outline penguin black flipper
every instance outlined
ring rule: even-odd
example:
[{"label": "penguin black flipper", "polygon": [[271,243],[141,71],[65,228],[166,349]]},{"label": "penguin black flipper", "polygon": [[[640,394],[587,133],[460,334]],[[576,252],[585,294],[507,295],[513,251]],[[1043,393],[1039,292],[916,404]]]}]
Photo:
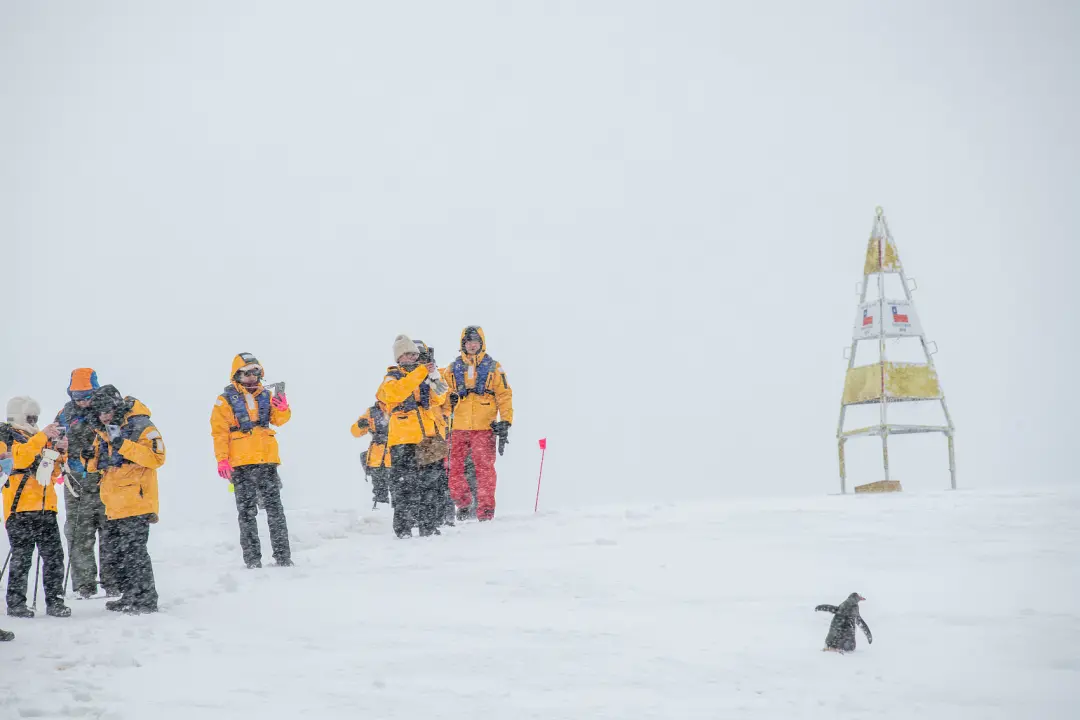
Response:
[{"label": "penguin black flipper", "polygon": [[857,618],[857,623],[864,633],[867,639],[868,643],[872,644],[872,640],[873,641],[871,632],[866,622],[860,617]]},{"label": "penguin black flipper", "polygon": [[815,607],[815,611],[823,611],[828,612],[834,614],[838,611],[838,607],[834,605],[822,604]]}]

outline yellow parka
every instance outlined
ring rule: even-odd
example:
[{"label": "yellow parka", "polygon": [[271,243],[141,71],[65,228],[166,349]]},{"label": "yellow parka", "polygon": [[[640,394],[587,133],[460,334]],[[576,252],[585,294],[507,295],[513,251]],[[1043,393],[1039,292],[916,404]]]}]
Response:
[{"label": "yellow parka", "polygon": [[[256,425],[248,432],[243,432],[227,398],[223,393],[217,397],[210,419],[215,458],[218,462],[228,459],[233,467],[258,464],[280,464],[280,456],[274,428]],[[254,393],[248,392],[235,378],[237,371],[248,363],[238,354],[232,361],[231,385],[240,394],[248,413],[248,417],[253,423],[258,421],[260,396],[265,395],[263,402],[269,402],[270,393],[260,384]],[[269,424],[278,427],[283,426],[291,417],[291,409],[281,411],[270,405],[269,410]]]},{"label": "yellow parka", "polygon": [[3,505],[3,517],[5,522],[10,514],[16,493],[26,479],[15,512],[41,511],[44,492],[44,510],[57,512],[57,497],[54,480],[60,476],[65,458],[63,453],[55,462],[50,482],[44,487],[37,481],[35,473],[38,459],[42,451],[51,445],[47,436],[41,431],[31,434],[8,424],[11,432],[10,444],[0,439],[0,454],[12,452],[13,471],[4,484],[0,495]]},{"label": "yellow parka", "polygon": [[[487,357],[485,336],[482,328],[474,326],[464,328],[461,334],[460,357],[440,372],[449,388],[451,396],[457,395],[459,399],[453,409],[452,430],[491,430],[491,425],[498,417],[509,423],[513,422],[512,390],[508,383],[505,373],[500,364],[491,359],[483,394],[476,394],[477,370]],[[481,347],[477,355],[468,355],[465,351],[465,336],[474,327],[480,337]],[[459,362],[463,367],[462,377],[465,387],[460,390],[457,385],[455,366]]]},{"label": "yellow parka", "polygon": [[[387,468],[391,467],[391,459],[389,449],[386,443],[377,441],[377,434],[374,427],[375,423],[372,417],[372,408],[368,408],[350,428],[352,436],[359,438],[369,434],[373,437],[366,453],[366,467],[382,467]],[[379,403],[377,407],[389,418],[385,405]]]},{"label": "yellow parka", "polygon": [[[419,365],[410,372],[399,366],[389,367],[386,375],[376,394],[377,399],[390,409],[389,435],[388,446],[392,448],[398,445],[419,444],[424,437],[446,437],[446,426],[441,407],[446,401],[448,396],[446,392],[439,394],[425,382],[428,376],[428,371],[425,365]],[[425,395],[427,399],[426,408],[424,401]]]},{"label": "yellow parka", "polygon": [[116,441],[111,441],[106,431],[95,427],[94,457],[87,463],[87,472],[101,472],[100,495],[108,519],[113,520],[151,514],[151,522],[157,522],[159,509],[157,470],[166,462],[165,446],[160,432],[150,420],[150,410],[140,401],[130,398],[130,407],[120,423],[121,435]]}]

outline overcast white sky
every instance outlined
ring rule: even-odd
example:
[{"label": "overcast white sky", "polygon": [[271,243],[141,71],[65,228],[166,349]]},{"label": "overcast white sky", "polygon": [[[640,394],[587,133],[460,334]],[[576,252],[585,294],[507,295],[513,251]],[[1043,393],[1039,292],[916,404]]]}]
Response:
[{"label": "overcast white sky", "polygon": [[[361,474],[348,426],[371,400],[401,331],[432,344],[445,365],[465,324],[481,323],[515,390],[516,420],[507,454],[499,460],[501,509],[531,509],[542,435],[550,438],[543,503],[548,507],[742,493],[835,493],[835,426],[865,246],[876,204],[884,205],[905,264],[922,286],[915,297],[954,413],[962,488],[1075,481],[1077,322],[1068,293],[1080,255],[1072,215],[1079,199],[1080,11],[1070,2],[723,3],[719,2],[0,2],[0,225],[7,303],[0,339],[0,395],[32,394],[55,414],[72,368],[85,365],[149,405],[170,447],[162,478],[163,516],[194,520],[201,508],[232,511],[215,472],[207,418],[236,351],[256,353],[272,380],[287,380],[296,421],[280,433],[288,504],[351,501]],[[943,438],[895,443],[894,474],[913,490],[947,485]],[[879,479],[877,442],[864,439],[865,456],[851,443],[858,482]]]}]

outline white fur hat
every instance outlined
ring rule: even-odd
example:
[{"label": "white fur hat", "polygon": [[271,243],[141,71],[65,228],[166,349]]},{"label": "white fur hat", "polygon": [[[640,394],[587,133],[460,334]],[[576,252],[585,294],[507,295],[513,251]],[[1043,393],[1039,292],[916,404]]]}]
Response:
[{"label": "white fur hat", "polygon": [[32,416],[40,417],[41,408],[38,402],[32,398],[27,396],[21,396],[10,399],[7,405],[7,410],[6,414],[8,422],[20,425],[30,425],[27,421],[27,416]]},{"label": "white fur hat", "polygon": [[407,353],[414,353],[418,352],[417,346],[408,336],[401,334],[396,337],[393,346],[394,358],[395,362],[401,358],[401,356]]}]

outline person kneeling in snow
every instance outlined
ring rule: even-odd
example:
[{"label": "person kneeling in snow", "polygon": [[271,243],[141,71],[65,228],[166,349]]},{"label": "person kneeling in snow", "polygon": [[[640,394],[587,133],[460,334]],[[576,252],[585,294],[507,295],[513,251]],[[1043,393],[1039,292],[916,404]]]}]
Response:
[{"label": "person kneeling in snow", "polygon": [[104,385],[93,393],[91,404],[96,438],[92,457],[87,464],[87,472],[101,472],[100,497],[105,506],[107,540],[115,554],[117,580],[122,597],[106,602],[106,609],[131,614],[151,613],[158,611],[158,597],[151,559],[148,552],[149,526],[157,522],[159,509],[157,471],[165,462],[165,448],[162,435],[150,419],[150,410],[138,399],[122,396],[113,385]]},{"label": "person kneeling in snow", "polygon": [[387,444],[391,454],[391,489],[394,509],[393,530],[399,538],[411,537],[413,519],[418,523],[420,536],[438,535],[443,506],[443,490],[440,486],[441,474],[438,465],[445,457],[446,431],[442,413],[437,410],[447,399],[447,389],[434,363],[419,364],[419,346],[405,335],[398,335],[393,344],[394,356],[398,364],[389,368],[376,394],[377,399],[391,409]]},{"label": "person kneeling in snow", "polygon": [[[55,617],[69,617],[72,611],[64,604],[64,554],[57,517],[56,479],[60,476],[67,444],[59,426],[54,423],[39,431],[37,425],[41,406],[30,397],[15,397],[7,405],[7,423],[0,423],[0,453],[11,452],[12,470],[2,489],[3,512],[11,551],[11,562],[7,588],[7,615],[30,619],[35,613],[26,604],[29,572],[33,564],[33,553],[36,546],[43,565],[46,613]],[[45,472],[49,461],[52,465],[51,471]],[[44,483],[39,481],[39,467]]]},{"label": "person kneeling in snow", "polygon": [[264,368],[255,357],[248,353],[240,353],[233,359],[231,382],[217,398],[211,414],[211,431],[219,475],[233,482],[240,532],[240,541],[244,562],[248,568],[261,568],[262,551],[259,537],[257,520],[260,498],[266,510],[273,554],[278,566],[287,567],[293,565],[286,518],[281,499],[281,483],[277,468],[280,463],[278,443],[271,425],[281,427],[291,419],[291,410],[284,391],[273,395],[262,384]]}]

